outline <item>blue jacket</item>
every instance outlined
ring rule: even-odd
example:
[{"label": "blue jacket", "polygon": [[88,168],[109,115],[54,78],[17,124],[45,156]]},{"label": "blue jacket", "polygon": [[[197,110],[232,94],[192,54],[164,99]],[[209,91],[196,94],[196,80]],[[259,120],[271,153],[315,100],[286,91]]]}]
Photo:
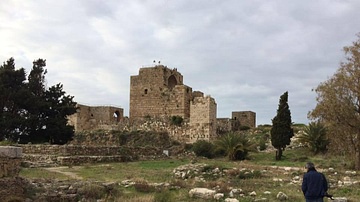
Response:
[{"label": "blue jacket", "polygon": [[323,198],[328,189],[328,186],[327,181],[324,175],[323,174],[318,172],[314,169],[310,169],[303,177],[302,188],[302,190],[306,199],[316,199]]}]

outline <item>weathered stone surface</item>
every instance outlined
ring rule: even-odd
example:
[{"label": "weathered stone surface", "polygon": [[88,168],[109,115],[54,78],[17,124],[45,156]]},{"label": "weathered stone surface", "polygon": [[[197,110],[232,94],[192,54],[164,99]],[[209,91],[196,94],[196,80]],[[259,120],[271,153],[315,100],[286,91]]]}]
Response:
[{"label": "weathered stone surface", "polygon": [[4,157],[0,157],[0,178],[5,177],[17,177],[20,171],[21,158],[14,158]]},{"label": "weathered stone surface", "polygon": [[216,193],[214,196],[215,201],[216,200],[219,200],[223,198],[224,196],[224,194],[222,193]]},{"label": "weathered stone surface", "polygon": [[0,201],[12,201],[10,200],[17,201],[24,201],[25,199],[25,192],[28,185],[28,182],[25,180],[21,178],[0,178]]},{"label": "weathered stone surface", "polygon": [[22,156],[22,149],[21,147],[7,146],[0,146],[0,157],[4,157],[17,158],[21,158]]},{"label": "weathered stone surface", "polygon": [[239,200],[234,198],[227,198],[226,197],[225,202],[239,202]]},{"label": "weathered stone surface", "polygon": [[213,198],[216,193],[216,191],[210,189],[204,188],[194,188],[189,191],[189,196],[194,198],[211,199]]}]

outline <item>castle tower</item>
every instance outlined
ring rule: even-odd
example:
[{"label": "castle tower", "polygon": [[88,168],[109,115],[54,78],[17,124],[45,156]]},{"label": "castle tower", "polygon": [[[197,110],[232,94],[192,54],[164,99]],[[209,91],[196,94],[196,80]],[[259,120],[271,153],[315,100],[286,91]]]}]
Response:
[{"label": "castle tower", "polygon": [[208,95],[204,97],[195,97],[191,103],[190,110],[190,138],[189,143],[193,143],[199,140],[205,140],[210,141],[214,139],[216,135],[216,127],[217,105],[214,99]]},{"label": "castle tower", "polygon": [[240,122],[240,126],[247,126],[251,128],[255,128],[256,126],[256,113],[251,111],[235,111],[233,112],[232,113],[232,119]]},{"label": "castle tower", "polygon": [[184,118],[189,118],[190,114],[190,101],[192,98],[192,89],[189,87],[183,84],[183,76],[175,69],[170,69],[162,65],[157,65],[153,67],[140,68],[139,75],[131,76],[130,81],[130,98],[129,117],[131,120],[140,119],[147,117],[161,117],[180,116]]}]

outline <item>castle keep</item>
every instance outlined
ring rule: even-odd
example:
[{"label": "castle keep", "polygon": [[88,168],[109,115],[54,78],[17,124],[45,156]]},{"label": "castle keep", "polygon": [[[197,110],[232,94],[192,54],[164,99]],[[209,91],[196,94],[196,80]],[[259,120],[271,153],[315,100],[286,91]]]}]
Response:
[{"label": "castle keep", "polygon": [[154,67],[141,68],[139,71],[139,75],[131,76],[130,81],[130,101],[129,118],[132,120],[147,117],[163,117],[180,116],[184,118],[190,118],[190,102],[192,99],[192,89],[189,87],[183,84],[183,76],[175,69],[170,69],[162,65],[158,65]]}]

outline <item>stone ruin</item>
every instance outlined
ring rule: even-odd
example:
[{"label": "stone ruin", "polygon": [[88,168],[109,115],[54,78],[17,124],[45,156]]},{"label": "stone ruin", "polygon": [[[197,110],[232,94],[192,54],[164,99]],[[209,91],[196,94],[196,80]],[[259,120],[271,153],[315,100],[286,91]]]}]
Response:
[{"label": "stone ruin", "polygon": [[225,132],[236,130],[240,125],[252,128],[256,127],[256,113],[249,111],[240,111],[232,112],[232,118],[217,118],[217,105],[215,99],[208,95],[204,95],[202,91],[194,91],[191,87],[184,84],[182,75],[176,68],[172,69],[160,64],[153,66],[140,68],[138,75],[134,75],[130,77],[130,98],[129,117],[124,117],[122,108],[107,106],[88,106],[79,104],[77,113],[69,117],[69,123],[75,127],[75,131],[88,131],[101,129],[110,130],[122,130],[125,128],[140,129],[144,123],[150,119],[158,121],[168,122],[173,117],[178,116],[184,118],[183,130],[169,131],[173,138],[182,142],[192,143],[200,139],[211,141],[215,137],[220,134],[220,131]]},{"label": "stone ruin", "polygon": [[4,146],[0,146],[0,201],[10,201],[10,199],[17,199],[13,197],[15,196],[21,198],[24,196],[26,189],[25,187],[26,183],[24,179],[18,177],[19,175],[22,158],[22,147]]},{"label": "stone ruin", "polygon": [[20,171],[20,166],[22,158],[22,148],[20,147],[6,146],[0,146],[0,178],[9,177],[17,177]]}]

